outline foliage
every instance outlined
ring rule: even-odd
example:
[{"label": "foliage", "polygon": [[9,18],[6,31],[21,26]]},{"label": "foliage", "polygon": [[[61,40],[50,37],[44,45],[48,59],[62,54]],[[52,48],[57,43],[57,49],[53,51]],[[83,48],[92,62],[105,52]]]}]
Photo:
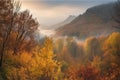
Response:
[{"label": "foliage", "polygon": [[105,71],[106,77],[110,80],[119,80],[120,79],[119,74],[120,76],[120,62],[119,64],[120,58],[120,33],[116,32],[118,33],[112,33],[105,42],[104,45],[103,49],[104,51],[104,57],[103,68],[101,68]]},{"label": "foliage", "polygon": [[[0,54],[0,80],[120,80],[120,33],[118,32],[114,32],[108,36],[90,37],[85,40],[85,42],[82,42],[78,40],[73,37],[69,37],[64,39],[59,39],[55,41],[49,38],[43,39],[43,42],[37,43],[34,38],[34,32],[36,31],[39,24],[38,24],[37,20],[32,17],[28,10],[24,11],[20,11],[20,6],[22,5],[18,2],[13,1],[15,0],[4,0],[0,1]],[[116,21],[119,22],[119,16]]]},{"label": "foliage", "polygon": [[0,48],[0,66],[2,66],[3,59],[5,52],[5,51],[10,50],[12,50],[13,54],[17,54],[19,51],[19,54],[21,50],[28,48],[26,45],[29,43],[30,44],[33,40],[34,42],[34,35],[33,35],[34,33],[37,29],[39,24],[36,19],[33,18],[31,14],[30,14],[28,10],[21,12],[20,11],[20,6],[21,6],[20,2],[17,2],[13,0],[3,0],[1,1],[0,2],[0,27],[1,25],[0,30],[0,45],[1,43]]},{"label": "foliage", "polygon": [[90,57],[87,59],[92,60],[95,55],[99,55],[100,53],[100,46],[98,40],[94,37],[90,37],[86,39],[84,44],[84,48],[86,55],[86,56]]},{"label": "foliage", "polygon": [[61,70],[61,63],[56,60],[55,59],[55,54],[53,52],[52,41],[50,39],[46,39],[42,48],[41,48],[38,46],[36,46],[32,51],[34,52],[30,53],[29,53],[25,51],[24,50],[21,54],[15,55],[13,55],[9,50],[9,54],[7,54],[4,56],[8,59],[6,59],[4,64],[2,68],[3,69],[0,69],[2,73],[1,72],[2,76],[1,74],[2,77],[0,77],[8,80],[40,80],[38,79],[43,80],[60,80],[62,76],[59,75],[62,75]]},{"label": "foliage", "polygon": [[87,66],[79,66],[81,67],[77,69],[72,67],[68,70],[67,74],[68,80],[100,80],[98,79],[99,77],[99,70],[96,68],[89,65],[85,65]]}]

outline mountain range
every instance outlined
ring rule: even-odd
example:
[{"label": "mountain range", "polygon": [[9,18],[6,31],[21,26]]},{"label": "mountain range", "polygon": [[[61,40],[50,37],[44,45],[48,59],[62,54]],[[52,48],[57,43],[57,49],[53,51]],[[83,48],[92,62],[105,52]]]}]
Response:
[{"label": "mountain range", "polygon": [[69,15],[65,20],[52,26],[50,27],[55,30],[56,29],[68,24],[73,21],[73,20],[77,17],[73,15]]},{"label": "mountain range", "polygon": [[81,38],[85,38],[91,36],[107,35],[115,31],[117,31],[117,29],[113,26],[117,24],[114,20],[112,16],[114,15],[115,5],[115,3],[109,3],[107,4],[100,5],[93,7],[92,7],[86,10],[86,12],[84,14],[80,15],[74,19],[69,23],[61,26],[62,27],[58,27],[56,30],[56,35],[63,36],[76,36]]}]

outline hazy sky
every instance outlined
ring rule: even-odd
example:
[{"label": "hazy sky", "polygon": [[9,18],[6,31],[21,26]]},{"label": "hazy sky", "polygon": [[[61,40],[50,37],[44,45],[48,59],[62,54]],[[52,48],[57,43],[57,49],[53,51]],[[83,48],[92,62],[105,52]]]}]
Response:
[{"label": "hazy sky", "polygon": [[21,0],[22,2],[22,7],[20,8],[25,9],[31,10],[30,11],[34,16],[35,17],[37,18],[40,23],[40,24],[45,25],[52,25],[62,21],[70,15],[74,15],[78,16],[80,14],[84,13],[88,8],[96,5],[103,4],[115,1],[117,0]]}]

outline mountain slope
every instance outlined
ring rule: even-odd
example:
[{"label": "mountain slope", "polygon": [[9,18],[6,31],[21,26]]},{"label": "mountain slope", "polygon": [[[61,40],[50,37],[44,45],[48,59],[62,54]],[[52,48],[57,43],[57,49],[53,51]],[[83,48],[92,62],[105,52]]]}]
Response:
[{"label": "mountain slope", "polygon": [[59,23],[52,26],[51,27],[52,29],[56,29],[61,27],[67,24],[68,24],[76,18],[76,16],[72,15],[71,15],[69,17],[62,22]]},{"label": "mountain slope", "polygon": [[59,35],[63,36],[67,35],[68,36],[78,36],[84,38],[89,37],[87,36],[91,36],[106,35],[112,33],[114,31],[116,31],[116,29],[112,26],[116,24],[113,19],[112,16],[114,11],[114,7],[115,3],[108,3],[110,4],[106,4],[97,6],[90,8],[82,15],[80,15],[76,18],[70,23],[64,26],[63,26],[56,30],[56,34]]}]

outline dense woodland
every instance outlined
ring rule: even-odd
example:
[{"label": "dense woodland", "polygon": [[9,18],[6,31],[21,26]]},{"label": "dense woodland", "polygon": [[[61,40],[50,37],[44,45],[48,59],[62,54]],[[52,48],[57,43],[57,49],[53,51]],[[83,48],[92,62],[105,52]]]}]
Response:
[{"label": "dense woodland", "polygon": [[[13,0],[1,0],[0,3],[0,80],[120,80],[120,33],[118,32],[112,32],[114,33],[107,35],[109,36],[102,36],[96,37],[92,36],[82,41],[73,37],[69,37],[63,38],[54,39],[46,37],[46,38],[42,40],[38,40],[34,37],[39,25],[38,20],[33,17],[32,16],[28,10],[22,11],[20,11],[21,2],[16,2]],[[120,20],[117,13],[115,17],[116,22],[120,23],[119,22]],[[119,3],[115,6],[117,6],[116,12],[119,13],[118,10]],[[115,28],[120,29],[119,26]]]}]

